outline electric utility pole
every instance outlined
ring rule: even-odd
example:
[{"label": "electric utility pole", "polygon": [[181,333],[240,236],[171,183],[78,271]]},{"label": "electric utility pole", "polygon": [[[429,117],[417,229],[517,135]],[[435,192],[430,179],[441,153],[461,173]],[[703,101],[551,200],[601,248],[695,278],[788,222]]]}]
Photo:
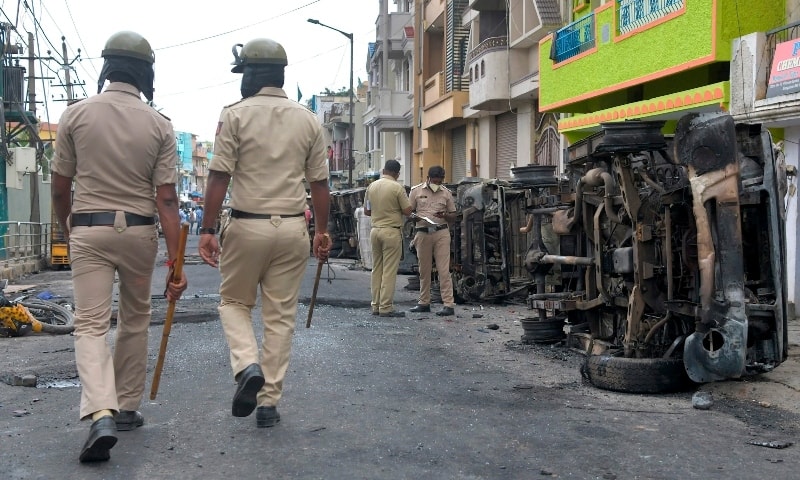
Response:
[{"label": "electric utility pole", "polygon": [[[28,31],[28,85],[27,83],[29,105],[28,106],[32,118],[36,120],[36,98],[35,83],[36,79],[35,70],[34,41],[34,34]],[[30,174],[30,190],[31,200],[30,221],[33,225],[41,223],[38,167]],[[39,134],[39,121],[31,122],[31,137],[29,140],[29,145],[33,145]],[[35,242],[35,253],[40,253],[40,241]]]}]

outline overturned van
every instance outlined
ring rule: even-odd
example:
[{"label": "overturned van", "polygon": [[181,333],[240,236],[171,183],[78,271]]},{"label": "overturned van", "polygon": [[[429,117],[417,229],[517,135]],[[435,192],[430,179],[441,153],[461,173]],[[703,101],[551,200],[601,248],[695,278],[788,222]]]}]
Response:
[{"label": "overturned van", "polygon": [[[603,131],[572,146],[565,177],[526,209],[535,222],[524,265],[536,281],[530,304],[540,320],[562,319],[569,344],[588,353],[582,373],[598,388],[650,394],[684,388],[695,382],[707,382],[769,371],[787,359],[787,316],[785,210],[786,169],[773,147],[769,132],[758,125],[735,124],[731,116],[718,114],[685,116],[678,123],[673,137],[662,135],[663,122],[623,122],[603,125]],[[557,267],[556,280],[544,280]]]}]

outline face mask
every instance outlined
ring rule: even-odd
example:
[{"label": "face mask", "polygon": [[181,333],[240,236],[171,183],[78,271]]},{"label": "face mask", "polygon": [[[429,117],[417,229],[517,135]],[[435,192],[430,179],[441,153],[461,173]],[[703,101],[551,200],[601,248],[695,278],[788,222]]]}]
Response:
[{"label": "face mask", "polygon": [[441,186],[437,184],[433,184],[429,182],[428,183],[428,187],[435,193],[439,190]]}]

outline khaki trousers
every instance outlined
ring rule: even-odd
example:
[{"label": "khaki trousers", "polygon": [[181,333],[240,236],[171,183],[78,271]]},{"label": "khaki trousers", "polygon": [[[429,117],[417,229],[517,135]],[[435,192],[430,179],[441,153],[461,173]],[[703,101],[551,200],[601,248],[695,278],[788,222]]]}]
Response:
[{"label": "khaki trousers", "polygon": [[[309,240],[304,217],[275,218],[270,219],[231,219],[220,234],[221,250],[219,269],[221,276],[219,315],[230,351],[230,360],[234,376],[253,363],[260,363],[266,382],[258,394],[258,406],[275,406],[281,398],[284,378],[288,367],[300,285],[306,268]],[[260,288],[263,331],[260,357],[252,319],[252,310],[255,305],[258,286]]]},{"label": "khaki trousers", "polygon": [[394,311],[393,300],[396,284],[397,273],[402,253],[402,240],[400,228],[380,228],[372,227],[370,234],[373,258],[373,268],[371,274],[371,309],[380,313],[388,313]]},{"label": "khaki trousers", "polygon": [[455,307],[452,279],[450,272],[450,260],[451,238],[448,228],[429,233],[417,231],[414,242],[416,248],[419,265],[420,289],[418,304],[423,305],[431,305],[432,261],[436,264],[442,300],[445,307]]},{"label": "khaki trousers", "polygon": [[[80,418],[85,419],[98,410],[138,410],[144,392],[146,375],[148,333],[151,317],[150,299],[152,274],[158,247],[158,238],[155,226],[122,227],[121,233],[111,226],[72,227],[70,238],[70,256],[75,302],[74,326],[76,363],[82,387],[80,410]],[[115,344],[113,354],[106,339],[110,328],[112,297],[115,271],[119,278],[119,301]]]}]

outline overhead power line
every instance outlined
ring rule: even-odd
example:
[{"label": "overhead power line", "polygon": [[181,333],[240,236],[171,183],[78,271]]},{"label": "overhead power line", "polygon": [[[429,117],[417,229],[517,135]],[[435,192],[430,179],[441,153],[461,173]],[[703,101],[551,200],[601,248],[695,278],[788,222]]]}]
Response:
[{"label": "overhead power line", "polygon": [[239,31],[264,23],[274,20],[307,7],[320,1],[321,0],[315,0],[298,7],[270,18],[224,32],[194,40],[159,48],[153,50],[164,50],[199,42],[222,36],[238,31]]}]

